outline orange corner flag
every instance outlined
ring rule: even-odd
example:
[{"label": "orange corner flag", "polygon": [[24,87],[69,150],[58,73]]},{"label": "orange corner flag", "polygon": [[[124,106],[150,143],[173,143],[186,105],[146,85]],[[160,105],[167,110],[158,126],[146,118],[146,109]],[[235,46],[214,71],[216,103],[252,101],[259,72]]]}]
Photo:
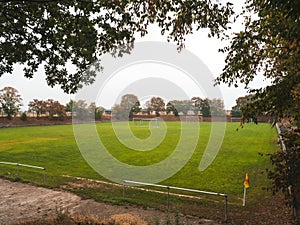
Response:
[{"label": "orange corner flag", "polygon": [[245,188],[249,188],[250,186],[248,174],[247,172],[245,178],[244,182],[244,186]]}]

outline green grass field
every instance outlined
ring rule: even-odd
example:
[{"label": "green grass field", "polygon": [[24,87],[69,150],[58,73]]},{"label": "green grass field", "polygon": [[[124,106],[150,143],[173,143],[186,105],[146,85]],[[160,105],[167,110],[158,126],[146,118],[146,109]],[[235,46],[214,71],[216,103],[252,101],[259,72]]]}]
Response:
[{"label": "green grass field", "polygon": [[[168,185],[216,192],[227,193],[232,204],[240,204],[243,193],[243,180],[247,171],[249,175],[251,187],[248,192],[249,204],[253,204],[263,198],[265,193],[262,189],[269,186],[269,182],[263,172],[266,168],[271,166],[267,156],[262,157],[258,153],[272,153],[277,150],[276,139],[276,131],[268,124],[246,124],[243,129],[236,130],[240,123],[227,123],[226,132],[221,149],[212,164],[203,173],[198,170],[199,163],[209,137],[211,123],[201,123],[199,142],[194,153],[182,170],[162,183]],[[71,125],[61,125],[59,126],[46,126],[11,128],[0,129],[0,161],[14,162],[45,167],[47,174],[47,187],[59,187],[73,179],[64,176],[81,177],[99,180],[106,180],[90,168],[81,155],[76,143]],[[167,134],[162,144],[151,151],[134,151],[123,146],[114,135],[111,123],[98,123],[97,128],[100,138],[112,155],[122,162],[135,165],[149,165],[160,161],[171,154],[178,141],[180,134],[180,124],[176,122],[167,122]],[[26,168],[20,168],[17,175],[23,180],[43,186],[42,171]],[[116,193],[109,197],[110,193],[86,189],[76,191],[97,199],[116,198]],[[0,165],[0,176],[14,178],[16,174],[15,166]],[[150,134],[148,127],[132,126],[131,130],[138,138],[147,138]],[[123,197],[120,190],[119,198]]]}]

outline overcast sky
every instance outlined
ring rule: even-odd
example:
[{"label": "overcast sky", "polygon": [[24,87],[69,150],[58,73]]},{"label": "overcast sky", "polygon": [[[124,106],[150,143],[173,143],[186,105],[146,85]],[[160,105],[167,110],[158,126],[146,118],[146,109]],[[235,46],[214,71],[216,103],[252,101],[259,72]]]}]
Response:
[{"label": "overcast sky", "polygon": [[[24,78],[22,69],[20,66],[16,66],[12,74],[6,74],[0,77],[0,89],[6,86],[10,86],[16,88],[22,96],[24,105],[23,110],[27,109],[28,102],[34,99],[43,99],[45,100],[51,98],[59,101],[63,104],[67,103],[75,95],[66,95],[58,86],[53,88],[49,87],[46,82],[44,73],[42,68],[39,69],[38,73],[31,79]],[[201,61],[207,66],[215,78],[221,73],[224,66],[225,55],[218,52],[218,49],[223,47],[227,44],[215,38],[208,38],[204,29],[186,37],[186,49],[198,56]],[[238,88],[228,87],[225,85],[220,85],[221,90],[226,109],[231,109],[231,107],[235,105],[235,100],[239,97],[247,94],[247,92],[242,85]],[[159,41],[166,42],[166,37],[162,37],[158,28],[153,24],[149,29],[149,34],[145,37],[137,39],[140,41]],[[114,103],[114,101],[107,101],[103,106],[106,108],[110,108]],[[261,86],[262,84],[262,80],[258,79],[252,85]],[[242,25],[236,24],[234,26],[236,30],[241,29]],[[184,88],[189,89],[189,85],[188,82]],[[123,81],[119,80],[120,86]],[[114,83],[118,83],[117,79]],[[185,85],[183,81],[181,85]],[[110,97],[104,97],[108,99]]]}]

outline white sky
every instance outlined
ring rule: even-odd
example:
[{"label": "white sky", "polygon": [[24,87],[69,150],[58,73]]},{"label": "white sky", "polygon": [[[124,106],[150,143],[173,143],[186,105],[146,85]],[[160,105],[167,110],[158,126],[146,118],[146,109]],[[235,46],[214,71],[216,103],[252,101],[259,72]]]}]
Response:
[{"label": "white sky", "polygon": [[[49,87],[46,82],[43,70],[41,67],[36,75],[31,79],[24,78],[22,70],[20,66],[16,66],[12,74],[6,74],[0,77],[0,89],[6,86],[10,86],[16,88],[22,96],[24,105],[23,110],[27,109],[28,102],[34,99],[41,99],[45,100],[51,98],[57,100],[63,104],[66,104],[75,95],[66,95],[58,86],[53,88]],[[215,78],[221,73],[225,63],[225,55],[217,50],[227,45],[227,44],[215,38],[208,38],[207,34],[203,29],[186,38],[186,49],[199,57],[209,69]],[[242,85],[238,88],[228,87],[225,85],[220,85],[221,90],[226,109],[231,109],[231,107],[235,105],[235,100],[239,97],[247,94]],[[140,41],[159,41],[166,42],[166,37],[162,37],[158,28],[153,24],[149,29],[149,34],[145,37],[137,39]],[[111,99],[111,102],[106,100],[104,107],[109,109],[115,102],[116,96],[112,97],[112,93],[109,93],[111,89],[103,90],[106,94],[102,98]],[[181,81],[181,86],[187,90],[191,90],[191,83]],[[134,82],[134,76],[132,72],[132,68],[127,68],[131,82]],[[264,81],[258,79],[253,83],[261,87]],[[121,80],[114,80],[114,84],[118,83],[122,84],[125,82]],[[239,24],[234,25],[237,30],[241,29],[241,25]],[[240,1],[232,1],[234,2],[238,2],[239,8],[241,4]],[[107,95],[111,97],[104,97]],[[189,94],[193,96],[193,93]]]}]

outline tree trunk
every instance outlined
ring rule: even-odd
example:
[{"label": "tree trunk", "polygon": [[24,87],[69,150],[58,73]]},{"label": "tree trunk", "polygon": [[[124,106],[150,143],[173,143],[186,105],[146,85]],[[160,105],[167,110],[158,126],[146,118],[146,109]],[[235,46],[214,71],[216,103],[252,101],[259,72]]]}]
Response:
[{"label": "tree trunk", "polygon": [[293,205],[293,213],[295,218],[296,224],[300,224],[300,192],[298,192],[297,195],[294,196]]}]

